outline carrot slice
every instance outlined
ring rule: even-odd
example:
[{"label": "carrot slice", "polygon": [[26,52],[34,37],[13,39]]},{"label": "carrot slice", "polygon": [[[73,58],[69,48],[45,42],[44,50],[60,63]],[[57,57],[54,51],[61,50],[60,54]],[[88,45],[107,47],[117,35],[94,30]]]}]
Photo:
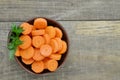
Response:
[{"label": "carrot slice", "polygon": [[62,41],[62,49],[57,53],[62,54],[64,54],[66,52],[67,48],[67,43],[64,41]]},{"label": "carrot slice", "polygon": [[58,54],[51,54],[49,58],[56,60],[60,60],[62,55]]},{"label": "carrot slice", "polygon": [[33,59],[37,61],[43,60],[45,57],[40,54],[40,49],[37,49],[36,47],[34,54]]},{"label": "carrot slice", "polygon": [[41,48],[39,47],[45,43],[45,39],[41,36],[34,36],[32,40],[32,45],[37,48]]},{"label": "carrot slice", "polygon": [[43,60],[44,64],[45,63],[49,60],[51,59],[49,57],[45,57]]},{"label": "carrot slice", "polygon": [[45,40],[45,44],[49,44],[50,40],[50,36],[47,34],[43,35],[43,36]]},{"label": "carrot slice", "polygon": [[61,30],[59,28],[55,27],[56,33],[56,37],[62,38],[63,34]]},{"label": "carrot slice", "polygon": [[52,52],[55,53],[57,52],[59,48],[58,45],[57,41],[55,39],[51,39],[50,41],[50,45],[52,48]]},{"label": "carrot slice", "polygon": [[44,69],[44,65],[43,61],[37,61],[33,62],[33,64],[31,66],[32,70],[36,73],[41,73]]},{"label": "carrot slice", "polygon": [[15,56],[19,57],[20,55],[20,51],[18,46],[15,53]]},{"label": "carrot slice", "polygon": [[52,51],[52,47],[50,45],[46,44],[44,45],[42,45],[40,49],[41,56],[42,55],[45,57],[47,57],[51,55]]},{"label": "carrot slice", "polygon": [[50,71],[55,71],[56,70],[58,66],[58,62],[56,60],[50,59],[52,60],[48,60],[46,64],[47,65],[47,69]]},{"label": "carrot slice", "polygon": [[32,32],[32,36],[36,36],[43,35],[45,34],[45,30],[43,29],[39,30],[33,30]]},{"label": "carrot slice", "polygon": [[26,59],[22,58],[22,62],[26,64],[27,65],[29,65],[33,63],[34,61],[32,58],[28,59]]},{"label": "carrot slice", "polygon": [[47,69],[47,64],[46,64],[49,59],[50,61],[50,58],[46,57],[43,59],[44,65],[44,69]]},{"label": "carrot slice", "polygon": [[33,57],[34,53],[34,48],[32,46],[26,49],[21,50],[20,53],[21,57],[25,59],[29,59]]},{"label": "carrot slice", "polygon": [[47,23],[46,19],[42,18],[37,18],[36,20],[35,18],[34,25],[35,27],[39,29],[43,29],[47,27]]},{"label": "carrot slice", "polygon": [[20,39],[23,43],[20,45],[18,46],[22,49],[28,49],[26,48],[30,47],[31,43],[31,39],[30,36],[26,35],[22,35],[21,37],[20,35]]},{"label": "carrot slice", "polygon": [[32,28],[32,32],[34,30],[36,30],[35,26],[33,26]]},{"label": "carrot slice", "polygon": [[49,27],[45,28],[45,32],[51,37],[49,38],[54,38],[56,34],[55,28],[52,26],[47,26]]},{"label": "carrot slice", "polygon": [[22,27],[24,31],[21,33],[25,35],[30,33],[32,31],[32,27],[34,27],[28,23],[25,22],[21,24],[20,27]]},{"label": "carrot slice", "polygon": [[57,38],[54,39],[57,41],[59,49],[58,50],[58,51],[62,49],[62,40],[61,39],[57,37]]}]

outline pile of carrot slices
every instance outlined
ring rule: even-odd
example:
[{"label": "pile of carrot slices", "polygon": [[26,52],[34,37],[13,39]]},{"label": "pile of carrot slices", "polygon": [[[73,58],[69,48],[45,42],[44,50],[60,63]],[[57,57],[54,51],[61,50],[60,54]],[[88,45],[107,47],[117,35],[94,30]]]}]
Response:
[{"label": "pile of carrot slices", "polygon": [[16,51],[15,56],[20,57],[21,57],[22,62],[27,65],[30,65],[32,70],[36,73],[40,73],[44,71],[46,69],[48,69],[50,71],[55,71],[57,69],[58,65],[58,62],[61,58],[63,53],[64,54],[66,52],[67,48],[67,43],[63,40],[62,39],[63,34],[61,30],[57,27],[53,26],[48,26],[47,21],[46,19],[42,18],[37,18],[36,20],[35,18],[33,25],[29,24],[30,23],[25,22],[20,25],[20,27],[22,27],[24,31],[23,30],[21,37],[20,35],[20,39],[23,43],[20,45],[18,47]]}]

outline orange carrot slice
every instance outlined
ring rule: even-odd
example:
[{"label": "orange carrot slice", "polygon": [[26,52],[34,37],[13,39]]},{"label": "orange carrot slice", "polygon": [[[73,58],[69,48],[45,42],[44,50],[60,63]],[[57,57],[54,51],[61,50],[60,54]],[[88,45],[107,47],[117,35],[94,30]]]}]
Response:
[{"label": "orange carrot slice", "polygon": [[20,55],[20,51],[18,46],[15,53],[15,56],[19,57]]},{"label": "orange carrot slice", "polygon": [[36,30],[35,26],[33,26],[32,28],[32,32],[34,30]]},{"label": "orange carrot slice", "polygon": [[44,61],[45,63],[49,60],[51,59],[48,57],[46,57],[43,59],[43,63]]},{"label": "orange carrot slice", "polygon": [[25,22],[21,24],[20,27],[22,27],[24,31],[21,33],[25,35],[30,33],[32,31],[32,27],[34,27],[28,23]]},{"label": "orange carrot slice", "polygon": [[35,18],[34,25],[35,27],[39,29],[43,29],[47,27],[47,23],[46,19],[42,18],[37,18],[36,20]]},{"label": "orange carrot slice", "polygon": [[41,48],[39,47],[45,43],[45,39],[41,36],[34,36],[32,40],[32,45],[37,48]]},{"label": "orange carrot slice", "polygon": [[54,38],[56,34],[55,28],[52,26],[47,26],[49,27],[45,28],[45,32],[51,37],[49,38]]},{"label": "orange carrot slice", "polygon": [[47,69],[47,64],[46,64],[49,59],[50,61],[50,58],[46,57],[43,59],[44,65],[44,69]]},{"label": "orange carrot slice", "polygon": [[36,47],[34,54],[33,59],[37,61],[43,60],[45,57],[40,54],[40,49],[37,49]]},{"label": "orange carrot slice", "polygon": [[57,38],[54,39],[57,41],[59,49],[58,50],[58,51],[62,49],[62,40],[61,39],[57,37]]},{"label": "orange carrot slice", "polygon": [[41,56],[42,55],[45,57],[47,57],[51,55],[52,51],[52,49],[50,45],[44,44],[46,45],[42,45],[40,49]]},{"label": "orange carrot slice", "polygon": [[45,40],[45,44],[49,44],[50,40],[50,36],[47,34],[43,35],[43,36]]},{"label": "orange carrot slice", "polygon": [[33,63],[34,61],[32,58],[28,59],[26,59],[22,58],[22,62],[26,64],[27,65],[29,65]]},{"label": "orange carrot slice", "polygon": [[39,29],[41,30],[33,30],[32,32],[32,36],[36,36],[43,35],[45,34],[45,30],[43,29]]},{"label": "orange carrot slice", "polygon": [[56,33],[56,37],[62,38],[63,34],[61,30],[59,28],[55,27]]},{"label": "orange carrot slice", "polygon": [[34,48],[32,46],[26,49],[21,50],[20,53],[21,57],[25,59],[29,59],[33,57],[34,53]]},{"label": "orange carrot slice", "polygon": [[31,43],[31,39],[30,36],[26,35],[22,35],[21,37],[20,35],[20,39],[23,43],[20,45],[18,46],[22,49],[28,49],[26,48],[30,47]]},{"label": "orange carrot slice", "polygon": [[55,53],[57,52],[59,48],[58,45],[57,41],[55,39],[51,39],[50,41],[50,45],[52,48],[52,52]]},{"label": "orange carrot slice", "polygon": [[66,52],[67,48],[67,43],[64,41],[62,41],[62,49],[57,53],[62,54],[64,54]]},{"label": "orange carrot slice", "polygon": [[41,61],[37,61],[33,62],[33,64],[31,66],[32,70],[36,73],[41,73],[44,69],[44,63]]},{"label": "orange carrot slice", "polygon": [[46,64],[47,65],[47,69],[50,71],[55,71],[56,70],[58,66],[58,62],[57,61],[52,59],[53,60],[48,60]]},{"label": "orange carrot slice", "polygon": [[56,60],[60,60],[62,55],[58,54],[51,54],[49,58]]}]

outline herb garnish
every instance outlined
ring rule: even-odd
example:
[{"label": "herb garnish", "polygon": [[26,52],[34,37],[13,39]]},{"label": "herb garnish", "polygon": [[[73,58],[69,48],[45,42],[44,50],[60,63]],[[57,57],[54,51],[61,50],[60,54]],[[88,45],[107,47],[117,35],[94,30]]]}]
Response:
[{"label": "herb garnish", "polygon": [[10,60],[14,58],[14,55],[18,46],[21,44],[22,44],[22,42],[19,38],[20,35],[23,31],[24,30],[20,27],[14,24],[12,24],[11,33],[11,35],[9,37],[10,40],[7,47],[8,47],[9,51],[10,51],[9,56]]}]

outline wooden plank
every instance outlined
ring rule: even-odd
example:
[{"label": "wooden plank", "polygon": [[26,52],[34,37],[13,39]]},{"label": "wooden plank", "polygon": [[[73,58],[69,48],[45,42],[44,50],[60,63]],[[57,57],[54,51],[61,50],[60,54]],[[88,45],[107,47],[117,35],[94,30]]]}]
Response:
[{"label": "wooden plank", "polygon": [[120,5],[120,0],[110,0],[112,1],[106,0],[51,0],[32,0],[1,0],[0,3],[0,21],[24,21],[30,19],[34,17],[45,17],[52,18],[58,20],[107,20],[112,19],[110,20],[120,19]]},{"label": "wooden plank", "polygon": [[[48,75],[36,76],[30,74],[23,70],[16,62],[17,61],[9,61],[8,56],[8,52],[6,47],[7,39],[7,35],[10,29],[11,22],[1,22],[0,25],[1,26],[0,29],[0,53],[0,80],[17,80],[15,79],[24,80],[60,80],[58,79],[65,80],[109,80],[119,80],[120,78],[120,63],[120,44],[119,46],[120,37],[118,32],[115,32],[110,29],[115,27],[116,30],[120,28],[119,23],[120,25],[120,21],[60,21],[60,22],[64,27],[68,34],[70,41],[70,50],[67,59],[61,68],[54,73]],[[106,31],[111,31],[107,34],[106,36]],[[101,33],[101,29],[103,34],[99,33],[100,30]],[[20,22],[17,22],[17,24],[20,24]],[[80,32],[78,34],[78,31],[82,31]],[[95,32],[96,29],[98,32]],[[105,28],[106,26],[107,28],[107,29]],[[91,33],[92,31],[92,35]]]}]

